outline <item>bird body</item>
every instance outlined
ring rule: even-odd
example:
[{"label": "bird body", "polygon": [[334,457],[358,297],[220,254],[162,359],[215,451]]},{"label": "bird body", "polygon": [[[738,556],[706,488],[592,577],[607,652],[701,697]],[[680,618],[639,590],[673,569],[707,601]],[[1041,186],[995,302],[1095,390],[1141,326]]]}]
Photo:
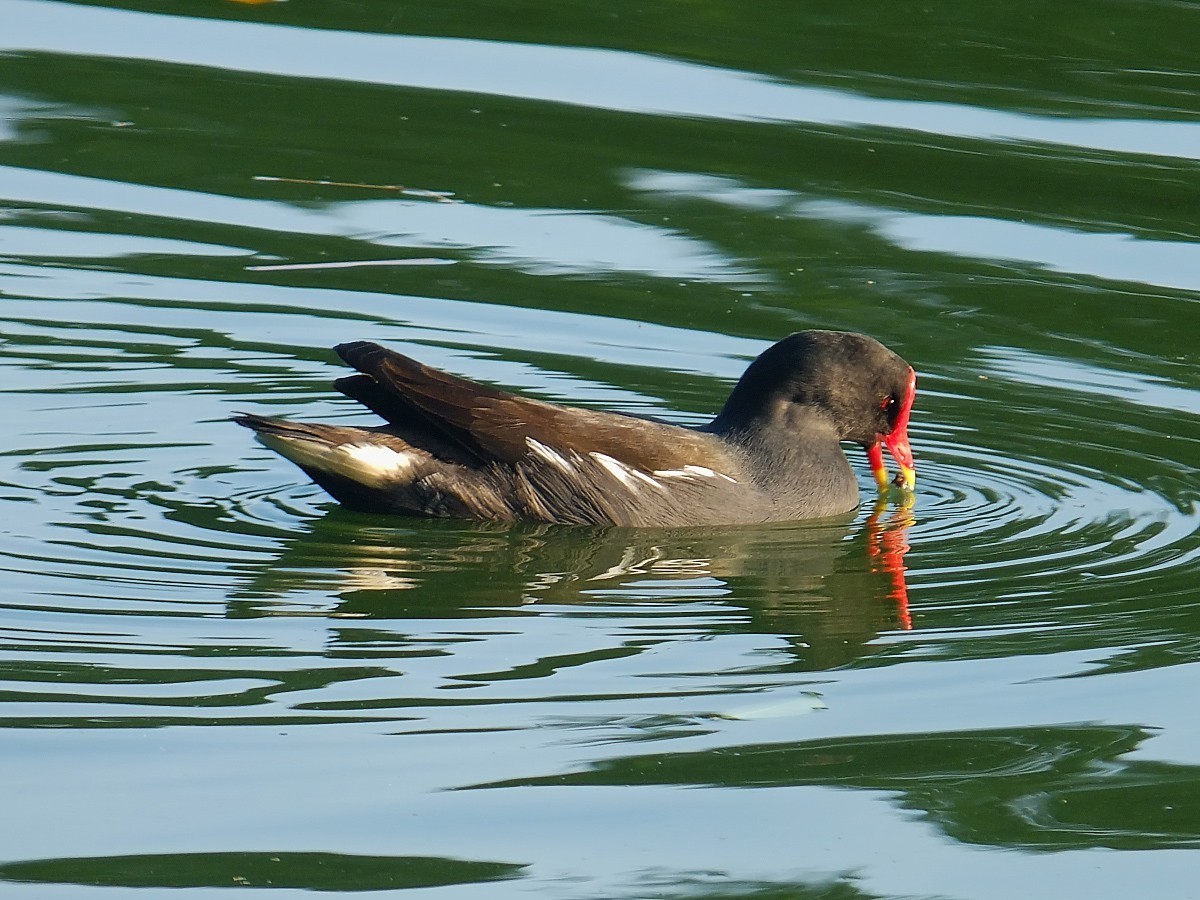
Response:
[{"label": "bird body", "polygon": [[912,462],[906,427],[915,391],[915,376],[907,363],[873,339],[845,332],[800,331],[769,348],[750,365],[716,419],[697,430],[623,414],[567,407],[513,394],[438,370],[367,341],[338,345],[339,356],[360,373],[335,381],[336,388],[381,416],[388,424],[370,428],[294,422],[244,413],[234,420],[254,430],[263,443],[287,457],[344,506],[374,512],[501,521],[660,526],[786,521],[845,513],[858,504],[857,480],[839,444],[844,439],[866,446],[880,484],[887,484],[878,444],[887,443],[911,488]]}]

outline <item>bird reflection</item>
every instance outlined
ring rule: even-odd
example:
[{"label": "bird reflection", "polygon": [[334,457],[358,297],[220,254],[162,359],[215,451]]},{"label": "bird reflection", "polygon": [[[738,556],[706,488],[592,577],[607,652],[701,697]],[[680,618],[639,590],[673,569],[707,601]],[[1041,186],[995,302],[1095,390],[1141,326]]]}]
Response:
[{"label": "bird reflection", "polygon": [[899,627],[905,630],[912,630],[912,619],[909,607],[906,573],[903,558],[910,548],[907,539],[908,530],[916,521],[912,511],[911,502],[895,507],[885,522],[882,517],[888,510],[888,504],[881,499],[865,521],[864,528],[867,550],[873,572],[884,574],[888,577],[890,585],[887,595],[894,603]]},{"label": "bird reflection", "polygon": [[881,631],[911,628],[904,561],[908,529],[915,523],[911,508],[879,506],[861,524],[845,519],[748,527],[641,529],[487,525],[424,521],[409,523],[335,510],[288,540],[274,564],[249,574],[247,586],[230,600],[230,616],[303,614],[371,619],[480,617],[531,604],[575,604],[703,602],[741,615],[707,615],[713,631],[784,635],[803,669],[829,669],[862,656]]}]

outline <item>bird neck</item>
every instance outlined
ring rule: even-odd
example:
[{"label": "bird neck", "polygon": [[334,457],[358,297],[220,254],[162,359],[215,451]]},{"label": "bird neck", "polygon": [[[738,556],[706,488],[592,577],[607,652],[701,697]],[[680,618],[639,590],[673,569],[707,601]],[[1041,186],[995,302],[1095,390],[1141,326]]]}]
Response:
[{"label": "bird neck", "polygon": [[833,421],[826,411],[820,407],[777,400],[768,402],[751,409],[741,404],[728,403],[704,430],[739,444],[767,443],[781,447],[805,447],[815,443],[838,444],[839,438]]},{"label": "bird neck", "polygon": [[774,415],[760,416],[739,423],[721,414],[706,429],[729,444],[745,459],[758,487],[775,500],[776,513],[773,517],[781,520],[796,517],[802,513],[806,516],[839,514],[853,508],[858,502],[857,480],[842,448],[837,430],[831,418],[820,408],[787,404]]}]

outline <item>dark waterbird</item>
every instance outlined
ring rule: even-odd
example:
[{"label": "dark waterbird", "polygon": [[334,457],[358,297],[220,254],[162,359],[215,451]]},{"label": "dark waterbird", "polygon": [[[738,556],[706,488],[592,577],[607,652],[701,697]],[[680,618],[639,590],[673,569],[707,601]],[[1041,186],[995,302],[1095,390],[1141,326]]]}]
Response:
[{"label": "dark waterbird", "polygon": [[915,394],[915,372],[904,360],[872,338],[851,332],[803,331],[779,341],[752,362],[713,421],[695,430],[629,415],[572,408],[520,396],[438,370],[367,341],[336,346],[337,355],[360,373],[339,379],[334,387],[385,419],[388,424],[371,428],[293,422],[246,413],[233,420],[254,430],[262,442],[290,460],[343,505],[364,511],[487,520],[635,526],[665,526],[787,521],[846,513],[858,504],[858,483],[839,443],[844,440],[864,446],[880,489],[889,487],[880,444],[886,445],[901,470],[895,482],[910,491],[916,480],[907,429]]}]

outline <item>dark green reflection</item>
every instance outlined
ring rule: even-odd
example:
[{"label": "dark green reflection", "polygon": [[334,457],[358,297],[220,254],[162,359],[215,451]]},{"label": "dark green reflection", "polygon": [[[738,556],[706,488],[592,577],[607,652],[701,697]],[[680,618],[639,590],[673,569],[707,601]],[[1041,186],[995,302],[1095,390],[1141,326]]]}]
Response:
[{"label": "dark green reflection", "polygon": [[[751,17],[737,4],[715,2],[645,4],[632,0],[615,0],[600,6],[577,1],[547,5],[534,0],[509,0],[500,4],[469,0],[404,7],[400,16],[390,4],[348,3],[329,6],[286,4],[248,7],[183,0],[170,6],[172,14],[336,30],[460,37],[537,44],[596,47],[661,54],[722,66],[864,90],[884,96],[920,96],[946,101],[986,98],[993,105],[1070,113],[1120,110],[1129,115],[1150,109],[1195,114],[1180,77],[1194,69],[1187,41],[1163,41],[1163,35],[1188,34],[1195,28],[1194,11],[1189,3],[1148,0],[1068,0],[1049,7],[1037,0],[1018,0],[1003,4],[928,2],[921,5],[882,3],[850,7],[827,2],[798,5],[781,0],[758,3]],[[123,0],[95,4],[161,13],[164,7],[150,0]]]},{"label": "dark green reflection", "polygon": [[1096,725],[840,738],[802,742],[724,747],[698,752],[637,755],[594,763],[588,771],[477,787],[505,787],[521,785],[687,785],[752,788],[822,785],[896,792],[904,807],[921,810],[951,837],[967,843],[1029,849],[1073,849],[1103,847],[1129,850],[1200,846],[1200,767],[1122,760],[1153,734],[1145,728]]},{"label": "dark green reflection", "polygon": [[376,891],[477,883],[519,877],[523,864],[459,860],[436,857],[382,857],[323,853],[281,852],[231,852],[129,855],[108,857],[45,859],[0,864],[0,880],[12,882],[142,888],[250,887],[302,889],[320,891]]},{"label": "dark green reflection", "polygon": [[661,900],[866,900],[880,895],[862,890],[855,882],[854,876],[848,875],[833,879],[787,883],[743,881],[734,881],[714,875],[707,878],[687,875],[660,881],[649,879],[638,886],[645,894]]}]

